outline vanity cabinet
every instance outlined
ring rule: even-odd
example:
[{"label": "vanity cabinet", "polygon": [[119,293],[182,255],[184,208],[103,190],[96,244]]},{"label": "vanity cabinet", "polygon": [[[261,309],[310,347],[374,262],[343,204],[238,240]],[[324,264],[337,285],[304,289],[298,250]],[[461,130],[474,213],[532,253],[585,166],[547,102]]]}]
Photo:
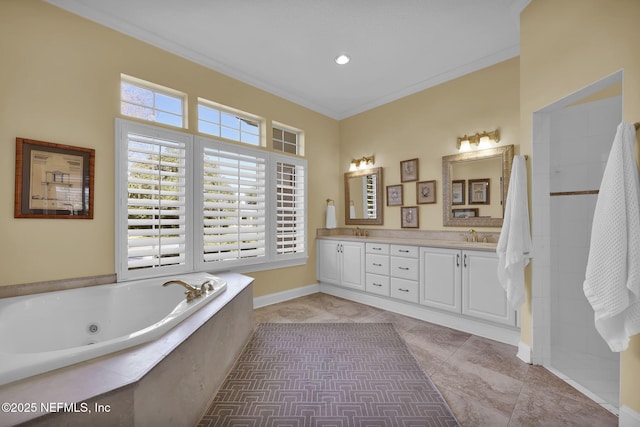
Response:
[{"label": "vanity cabinet", "polygon": [[461,313],[461,269],[462,251],[455,249],[448,249],[421,247],[420,252],[421,273],[420,284],[421,289],[420,296],[420,303],[426,306],[432,307],[456,313]]},{"label": "vanity cabinet", "polygon": [[423,305],[515,327],[516,312],[510,309],[507,302],[506,295],[497,278],[497,268],[498,262],[497,255],[492,252],[421,247],[420,252],[421,273],[420,278],[421,290],[420,301]]},{"label": "vanity cabinet", "polygon": [[366,243],[365,267],[366,277],[365,290],[370,293],[385,296],[390,296],[390,283],[389,270],[390,266],[389,251],[389,245],[380,243]]},{"label": "vanity cabinet", "polygon": [[322,282],[329,283],[360,290],[364,290],[365,286],[365,244],[361,242],[330,240],[319,240],[317,242],[318,267],[317,274],[318,279]]},{"label": "vanity cabinet", "polygon": [[419,247],[415,246],[391,244],[390,249],[390,293],[391,297],[409,302],[418,303],[419,299]]},{"label": "vanity cabinet", "polygon": [[473,317],[511,326],[516,326],[516,311],[510,308],[508,302],[506,294],[497,277],[498,259],[496,254],[492,252],[474,251],[462,251],[462,288],[461,292],[462,302],[462,313]]}]

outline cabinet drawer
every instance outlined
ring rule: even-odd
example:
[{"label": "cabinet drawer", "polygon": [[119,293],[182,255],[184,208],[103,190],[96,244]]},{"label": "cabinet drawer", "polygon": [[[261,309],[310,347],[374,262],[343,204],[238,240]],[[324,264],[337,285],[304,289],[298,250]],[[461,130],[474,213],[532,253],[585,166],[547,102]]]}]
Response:
[{"label": "cabinet drawer", "polygon": [[368,292],[386,296],[390,296],[390,284],[389,277],[375,274],[367,273],[366,276],[366,283],[365,290]]},{"label": "cabinet drawer", "polygon": [[393,256],[395,257],[391,257],[391,267],[390,274],[392,277],[396,277],[411,280],[418,280],[419,276],[419,260],[417,259],[397,257]]},{"label": "cabinet drawer", "polygon": [[396,256],[412,258],[418,258],[419,254],[419,246],[397,245],[391,245],[390,252],[391,255]]},{"label": "cabinet drawer", "polygon": [[388,255],[389,253],[389,244],[377,243],[366,243],[366,252],[368,253],[377,254]]},{"label": "cabinet drawer", "polygon": [[386,255],[366,254],[366,272],[380,274],[385,275],[389,275],[389,257]]},{"label": "cabinet drawer", "polygon": [[418,282],[410,280],[401,279],[397,278],[391,278],[390,291],[391,297],[398,299],[404,300],[409,302],[418,303],[419,299],[419,290]]}]

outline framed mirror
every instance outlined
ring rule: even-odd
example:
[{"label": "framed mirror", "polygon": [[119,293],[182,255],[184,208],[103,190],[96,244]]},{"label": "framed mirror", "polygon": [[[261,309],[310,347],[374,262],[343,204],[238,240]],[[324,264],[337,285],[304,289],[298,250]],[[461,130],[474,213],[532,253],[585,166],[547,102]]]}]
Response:
[{"label": "framed mirror", "polygon": [[382,178],[382,167],[350,172],[345,172],[344,177],[345,205],[345,224],[350,225],[383,225],[383,201]]},{"label": "framed mirror", "polygon": [[446,156],[442,157],[443,191],[443,226],[478,227],[501,227],[503,222],[504,206],[508,189],[514,150],[514,145],[508,145],[488,149]]}]

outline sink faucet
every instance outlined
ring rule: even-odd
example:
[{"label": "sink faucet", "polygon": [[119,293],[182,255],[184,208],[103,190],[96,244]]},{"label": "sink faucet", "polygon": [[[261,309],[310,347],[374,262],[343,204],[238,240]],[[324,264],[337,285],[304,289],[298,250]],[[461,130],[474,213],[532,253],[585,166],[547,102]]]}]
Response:
[{"label": "sink faucet", "polygon": [[164,283],[162,286],[165,287],[171,284],[178,284],[184,287],[187,291],[185,292],[186,296],[187,302],[190,302],[200,297],[208,291],[213,290],[213,286],[211,284],[209,280],[207,280],[201,285],[199,289],[182,280],[173,279],[175,280],[170,280]]},{"label": "sink faucet", "polygon": [[476,230],[472,229],[469,230],[469,231],[471,234],[471,242],[478,242],[478,238]]}]

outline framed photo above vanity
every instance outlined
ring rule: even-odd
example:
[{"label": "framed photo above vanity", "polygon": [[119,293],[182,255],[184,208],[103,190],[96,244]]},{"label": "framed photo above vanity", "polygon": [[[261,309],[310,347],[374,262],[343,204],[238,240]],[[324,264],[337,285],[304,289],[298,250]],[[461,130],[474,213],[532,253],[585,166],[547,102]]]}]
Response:
[{"label": "framed photo above vanity", "polygon": [[417,204],[427,204],[436,203],[436,180],[431,180],[427,181],[418,182],[416,188]]},{"label": "framed photo above vanity", "polygon": [[469,179],[469,204],[490,204],[490,181],[489,177],[484,179]]},{"label": "framed photo above vanity", "polygon": [[419,164],[418,162],[418,158],[407,160],[400,162],[401,178],[401,182],[409,182],[418,180],[418,168]]},{"label": "framed photo above vanity", "polygon": [[465,205],[465,192],[466,180],[453,180],[451,186],[451,199],[453,205]]},{"label": "framed photo above vanity", "polygon": [[387,195],[387,206],[403,206],[403,185],[390,185],[386,187]]},{"label": "framed photo above vanity", "polygon": [[401,207],[401,228],[419,228],[418,207],[415,206],[411,207]]}]

